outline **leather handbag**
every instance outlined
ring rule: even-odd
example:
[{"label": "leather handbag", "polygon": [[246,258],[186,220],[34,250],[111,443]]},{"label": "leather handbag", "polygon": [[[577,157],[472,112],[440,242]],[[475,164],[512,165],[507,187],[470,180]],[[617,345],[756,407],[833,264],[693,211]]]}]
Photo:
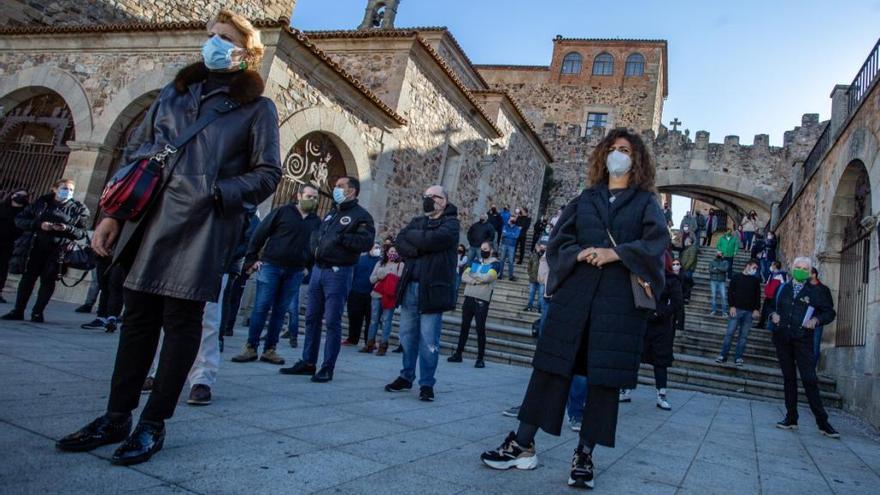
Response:
[{"label": "leather handbag", "polygon": [[[164,149],[149,157],[131,163],[116,172],[105,187],[100,198],[100,207],[108,216],[121,220],[136,220],[147,208],[160,189],[163,171],[171,157],[177,154],[179,150],[208,125],[222,115],[239,107],[238,103],[227,98],[223,103],[207,112],[192,124],[183,130],[173,142],[165,145]],[[170,175],[176,162],[175,160],[169,169],[168,175]]]},{"label": "leather handbag", "polygon": [[[657,306],[653,289],[650,283],[634,273],[630,272],[630,276],[631,284],[635,306],[637,310],[652,314],[656,312]],[[613,246],[617,248],[617,244],[609,229],[606,228],[606,232]]]}]

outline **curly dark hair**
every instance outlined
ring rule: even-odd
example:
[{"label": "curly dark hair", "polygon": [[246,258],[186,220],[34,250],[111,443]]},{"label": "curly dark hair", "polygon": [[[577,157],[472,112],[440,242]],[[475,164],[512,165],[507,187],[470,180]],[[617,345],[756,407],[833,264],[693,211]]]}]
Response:
[{"label": "curly dark hair", "polygon": [[591,185],[608,184],[609,180],[609,174],[606,167],[606,159],[611,147],[617,139],[624,138],[631,144],[632,152],[631,156],[632,166],[630,172],[630,186],[642,190],[656,192],[655,177],[656,172],[654,164],[646,146],[640,136],[624,128],[617,128],[611,130],[597,146],[590,157],[588,168],[588,178]]}]

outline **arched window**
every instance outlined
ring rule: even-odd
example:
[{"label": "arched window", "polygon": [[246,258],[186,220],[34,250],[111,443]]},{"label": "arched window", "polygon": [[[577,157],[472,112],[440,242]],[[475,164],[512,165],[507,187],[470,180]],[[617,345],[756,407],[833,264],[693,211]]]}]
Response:
[{"label": "arched window", "polygon": [[614,62],[613,58],[610,54],[606,53],[602,53],[597,56],[594,61],[593,66],[592,75],[613,75],[613,66]]},{"label": "arched window", "polygon": [[645,61],[644,56],[639,53],[633,53],[627,57],[625,67],[625,76],[642,76],[644,73],[644,69]]},{"label": "arched window", "polygon": [[561,72],[563,74],[577,74],[581,72],[582,64],[582,57],[579,53],[571,52],[564,56]]}]

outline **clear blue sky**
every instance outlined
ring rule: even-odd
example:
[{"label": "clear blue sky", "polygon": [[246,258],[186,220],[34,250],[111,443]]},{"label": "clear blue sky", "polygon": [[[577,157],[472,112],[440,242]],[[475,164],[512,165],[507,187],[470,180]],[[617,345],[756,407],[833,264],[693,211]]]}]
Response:
[{"label": "clear blue sky", "polygon": [[[830,117],[830,92],[835,84],[850,84],[880,35],[880,0],[740,0],[733,2],[688,0],[615,2],[588,0],[401,0],[396,27],[448,26],[474,63],[547,65],[552,52],[552,38],[558,34],[568,37],[667,39],[669,47],[669,95],[664,107],[663,123],[679,118],[694,137],[696,130],[709,130],[712,142],[722,142],[725,135],[739,135],[743,144],[751,144],[755,134],[769,134],[771,145],[781,145],[784,132],[800,124],[803,113],[819,113],[822,121]],[[298,0],[291,23],[302,30],[357,28],[363,16],[367,0]],[[676,218],[681,218],[688,203],[682,198],[676,198],[673,205]]]},{"label": "clear blue sky", "polygon": [[[819,113],[823,121],[830,114],[830,92],[835,83],[850,83],[880,35],[880,0],[818,1],[814,0],[662,1],[633,0],[622,3],[588,0],[401,0],[396,26],[448,26],[474,63],[548,64],[552,49],[552,39],[557,33],[569,37],[609,37],[665,39],[669,42],[669,95],[664,108],[664,123],[678,117],[693,134],[698,130],[710,130],[712,142],[722,142],[725,135],[739,135],[743,144],[750,144],[755,134],[768,133],[772,144],[781,145],[783,132],[800,124],[802,113]],[[356,28],[363,16],[367,0],[298,0],[292,25],[303,30]]]}]

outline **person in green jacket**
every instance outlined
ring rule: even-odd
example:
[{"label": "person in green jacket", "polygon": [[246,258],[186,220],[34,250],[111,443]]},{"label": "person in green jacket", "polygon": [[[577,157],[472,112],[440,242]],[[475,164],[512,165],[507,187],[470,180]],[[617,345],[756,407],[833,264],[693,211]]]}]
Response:
[{"label": "person in green jacket", "polygon": [[680,256],[681,267],[683,275],[683,297],[685,305],[690,302],[691,293],[694,283],[693,276],[697,263],[699,248],[693,237],[687,237],[684,242],[684,249]]},{"label": "person in green jacket", "polygon": [[717,241],[716,249],[722,253],[724,260],[728,262],[727,280],[732,279],[733,273],[733,265],[734,259],[740,248],[740,239],[733,235],[732,229],[728,228],[723,236]]}]

